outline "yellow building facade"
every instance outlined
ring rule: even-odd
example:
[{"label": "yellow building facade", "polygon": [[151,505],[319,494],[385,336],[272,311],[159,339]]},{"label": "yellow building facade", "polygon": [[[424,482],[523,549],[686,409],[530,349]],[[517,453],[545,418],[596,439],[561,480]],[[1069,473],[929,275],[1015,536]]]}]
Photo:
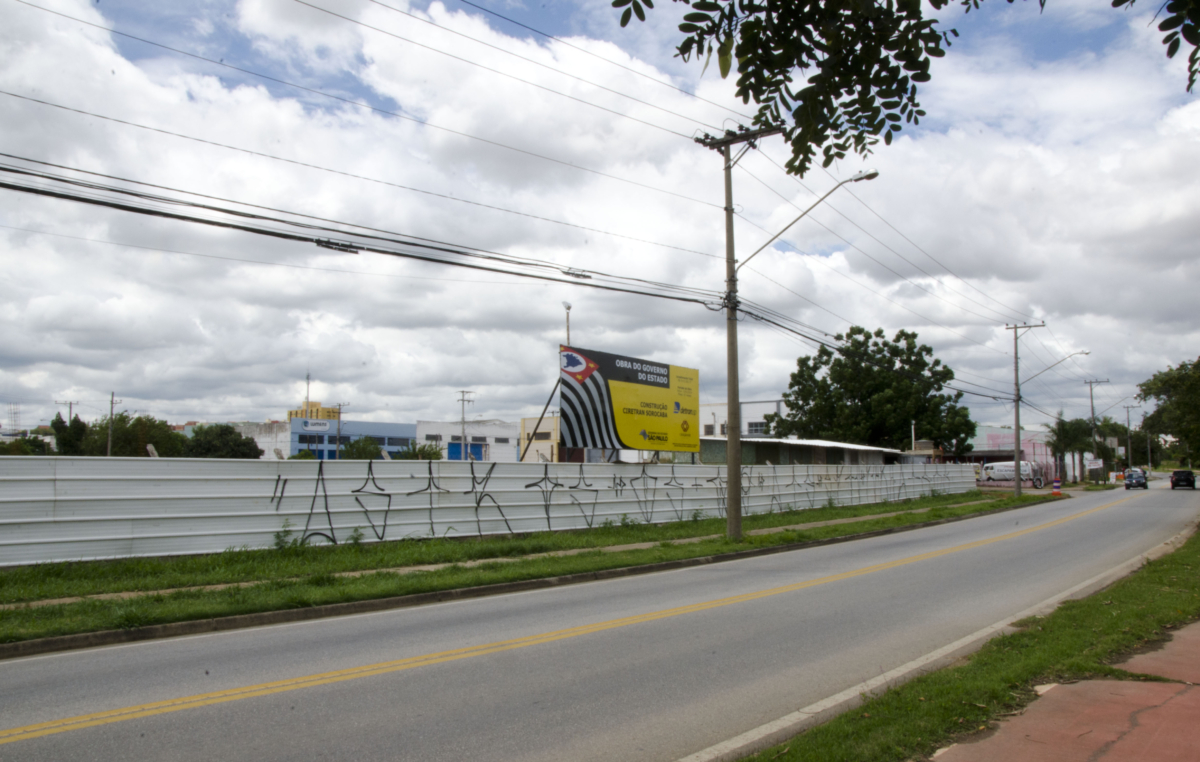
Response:
[{"label": "yellow building facade", "polygon": [[560,418],[556,415],[547,415],[540,423],[538,418],[522,418],[520,428],[520,442],[521,449],[525,454],[523,462],[559,462]]},{"label": "yellow building facade", "polygon": [[308,401],[302,404],[300,408],[288,411],[288,421],[294,418],[311,419],[317,419],[338,420],[338,408],[334,407],[323,407],[319,401]]}]

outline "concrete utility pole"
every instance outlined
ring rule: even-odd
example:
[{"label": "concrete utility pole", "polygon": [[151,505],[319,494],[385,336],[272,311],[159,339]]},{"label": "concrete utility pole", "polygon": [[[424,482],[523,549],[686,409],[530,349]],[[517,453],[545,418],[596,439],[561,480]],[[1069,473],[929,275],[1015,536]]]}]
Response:
[{"label": "concrete utility pole", "polygon": [[566,312],[566,345],[571,347],[570,334],[570,313],[572,306],[570,302],[564,301],[562,303]]},{"label": "concrete utility pole", "polygon": [[342,414],[342,408],[350,406],[350,403],[339,403],[334,406],[337,408],[337,432],[336,459],[341,460],[341,452],[342,438],[341,434]]},{"label": "concrete utility pole", "polygon": [[473,394],[473,391],[460,390],[461,416],[461,433],[460,460],[465,461],[469,460],[468,453],[469,453],[466,432],[466,427],[465,408],[466,404],[472,404],[473,400],[469,399],[467,395]]},{"label": "concrete utility pole", "polygon": [[1151,438],[1146,426],[1146,414],[1143,412],[1143,431],[1146,435],[1147,457],[1147,474],[1152,470],[1151,443]]},{"label": "concrete utility pole", "polygon": [[1127,436],[1126,459],[1127,468],[1132,468],[1131,426],[1130,421],[1130,409],[1141,408],[1141,405],[1127,405],[1122,407],[1125,407],[1127,414]]},{"label": "concrete utility pole", "polygon": [[[727,453],[727,537],[739,541],[742,537],[741,518],[741,472],[740,403],[737,330],[738,314],[736,259],[734,252],[734,219],[732,169],[758,138],[781,133],[783,128],[764,128],[736,133],[728,132],[722,137],[706,136],[695,140],[702,145],[721,153],[724,170],[726,248],[726,292],[724,300],[727,323]],[[736,158],[731,158],[731,145],[746,143]]]},{"label": "concrete utility pole", "polygon": [[115,392],[112,392],[110,398],[110,413],[108,431],[106,457],[111,457],[112,444],[113,438],[113,420],[115,408],[115,404],[123,402],[123,400],[115,400]]},{"label": "concrete utility pole", "polygon": [[79,401],[57,401],[56,399],[55,404],[58,405],[64,404],[68,405],[68,412],[67,423],[69,424],[73,417],[73,404],[79,404]]},{"label": "concrete utility pole", "polygon": [[1006,325],[1006,329],[1014,331],[1014,486],[1014,496],[1018,498],[1021,494],[1021,463],[1020,404],[1021,400],[1019,370],[1019,337],[1022,329],[1032,330],[1031,329],[1045,326],[1044,322],[1040,324],[1028,324]]},{"label": "concrete utility pole", "polygon": [[1089,387],[1089,393],[1091,409],[1091,427],[1093,444],[1096,440],[1096,418],[1094,406],[1094,385],[1098,384],[1109,383],[1109,380],[1096,380],[1084,381]]}]

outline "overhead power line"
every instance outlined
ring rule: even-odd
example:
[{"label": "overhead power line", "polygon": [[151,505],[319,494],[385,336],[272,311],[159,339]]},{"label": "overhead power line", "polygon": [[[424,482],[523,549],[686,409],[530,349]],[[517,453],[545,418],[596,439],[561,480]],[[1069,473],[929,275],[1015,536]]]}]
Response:
[{"label": "overhead power line", "polygon": [[493,68],[472,60],[450,53],[403,36],[308,2],[304,0],[292,0],[296,3],[362,27],[452,59],[468,65],[477,67],[552,94],[664,132],[689,140],[691,136],[677,131],[586,100]]},{"label": "overhead power line", "polygon": [[30,3],[26,0],[12,0],[25,6],[68,19],[77,23],[221,67],[358,107],[377,113],[414,123],[427,128],[451,134],[488,145],[633,186],[715,208],[723,208],[719,205],[673,191],[615,175],[581,165],[436,124],[399,112],[378,107],[365,102],[337,95],[213,59],[120,31]]},{"label": "overhead power line", "polygon": [[638,98],[621,91],[592,81],[497,45],[493,44],[422,17],[418,15],[384,3],[379,0],[368,0],[372,3],[393,12],[410,18],[420,23],[428,25],[445,32],[460,37],[539,67],[657,110],[717,131],[722,129],[694,117],[690,117],[649,101]]},{"label": "overhead power line", "polygon": [[[814,217],[806,218],[818,225],[850,247],[881,267],[907,283],[950,306],[990,322],[994,322],[994,318],[979,313],[948,300],[926,287],[895,270],[844,237]],[[793,208],[800,209],[800,207],[742,165],[738,165],[739,169],[765,187]],[[922,270],[925,275],[944,287],[937,279]],[[892,250],[893,253],[911,265],[912,263]],[[1003,315],[985,307],[1003,319]],[[851,220],[849,221],[856,226],[862,228]],[[841,212],[833,209],[839,214],[845,217]]]},{"label": "overhead power line", "polygon": [[[322,267],[285,262],[273,262],[197,252],[146,246],[125,242],[73,235],[0,224],[0,228],[38,235],[77,241],[163,254],[172,254],[246,264],[302,270],[404,280],[415,280],[460,283],[471,283],[505,285],[513,285],[512,281],[472,280],[364,271]],[[545,286],[541,283],[520,283],[519,285]]]},{"label": "overhead power line", "polygon": [[[428,262],[606,290],[700,304],[713,309],[720,309],[720,293],[641,279],[615,275],[444,243],[438,244],[412,240],[393,240],[387,249],[376,240],[339,240],[312,235],[307,231],[332,233],[354,239],[361,239],[365,236],[334,228],[324,228],[280,218],[274,218],[180,200],[153,196],[123,188],[109,187],[12,168],[0,167],[0,171],[34,180],[52,183],[51,188],[0,179],[0,188],[164,218],[234,230],[351,253],[364,251]],[[213,219],[151,206],[146,200],[175,205],[187,209],[218,211],[235,221]],[[88,188],[114,194],[119,199],[103,198],[78,192],[77,188]],[[303,233],[264,227],[261,221],[269,221],[281,226],[301,229]]]},{"label": "overhead power line", "polygon": [[[746,314],[756,320],[773,325],[785,331],[789,332],[826,347],[832,351],[838,352],[844,355],[855,356],[869,364],[873,364],[882,369],[910,378],[927,378],[919,374],[879,365],[868,356],[852,352],[844,345],[840,346],[808,335],[803,332],[790,327],[775,319],[751,310],[742,310]],[[997,400],[1004,400],[1011,401],[1012,397],[999,393],[992,395],[959,388],[947,383],[940,386],[965,394]]]},{"label": "overhead power line", "polygon": [[116,118],[6,91],[0,89],[0,94],[54,108],[119,124],[219,148],[358,180],[409,191],[451,201],[596,233],[705,256],[715,257],[716,255],[640,238],[519,211],[379,179],[335,169],[311,163],[197,137]]},{"label": "overhead power line", "polygon": [[[847,192],[870,212],[907,242],[956,279],[982,296],[1016,315],[1027,318],[1036,319],[1034,315],[1021,311],[996,299],[986,292],[960,276],[897,228],[890,222],[848,188]],[[822,167],[823,171],[833,177],[826,168]],[[768,160],[775,162],[768,156]]]},{"label": "overhead power line", "polygon": [[484,7],[468,0],[461,0],[464,4],[556,42],[604,62],[622,69],[688,96],[722,109],[746,120],[753,120],[753,115],[744,114],[727,106],[707,99],[694,93],[679,87],[670,82],[659,79],[633,68],[611,60],[579,46],[573,44],[561,38],[539,30],[495,11]]},{"label": "overhead power line", "polygon": [[[802,255],[806,256],[806,261],[815,262],[852,283],[925,321],[965,340],[996,353],[1007,356],[1007,353],[971,338],[940,323],[898,302],[843,273],[824,262],[822,258],[809,255],[784,240],[779,241]],[[766,229],[739,213],[737,216],[758,229],[770,233]]]}]

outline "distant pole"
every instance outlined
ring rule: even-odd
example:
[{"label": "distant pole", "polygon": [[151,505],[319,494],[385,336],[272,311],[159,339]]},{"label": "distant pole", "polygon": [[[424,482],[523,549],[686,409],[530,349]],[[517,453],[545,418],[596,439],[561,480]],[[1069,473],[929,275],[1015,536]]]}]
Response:
[{"label": "distant pole", "polygon": [[1152,468],[1151,445],[1150,435],[1146,426],[1146,414],[1143,412],[1143,430],[1146,435],[1147,459],[1147,469],[1148,473]]},{"label": "distant pole", "polygon": [[1021,399],[1019,372],[1019,337],[1022,329],[1029,329],[1046,326],[1044,322],[1040,324],[1019,324],[1010,326],[1006,325],[1006,329],[1014,331],[1014,470],[1014,497],[1019,497],[1021,493],[1022,462],[1021,451],[1020,403]]},{"label": "distant pole", "polygon": [[571,347],[570,332],[570,313],[572,306],[570,302],[563,301],[562,303],[565,309],[566,319],[566,345]]},{"label": "distant pole", "polygon": [[461,416],[461,432],[460,437],[461,441],[460,450],[460,460],[464,461],[468,461],[468,445],[466,435],[466,427],[465,408],[466,404],[471,404],[473,401],[466,396],[474,393],[472,391],[460,390]]},{"label": "distant pole", "polygon": [[1132,409],[1142,407],[1139,405],[1127,405],[1122,407],[1125,407],[1127,414],[1127,435],[1126,462],[1127,468],[1133,468],[1132,459],[1131,434],[1130,411]]},{"label": "distant pole", "polygon": [[78,401],[57,401],[56,399],[55,404],[60,405],[64,404],[68,405],[68,416],[67,421],[69,424],[73,417],[73,405],[78,403]]},{"label": "distant pole", "polygon": [[1096,442],[1096,420],[1094,400],[1094,384],[1110,383],[1107,379],[1105,380],[1096,380],[1084,381],[1089,387],[1089,394],[1091,409],[1091,421],[1092,441]]},{"label": "distant pole", "polygon": [[336,404],[337,412],[337,432],[336,459],[341,460],[340,454],[342,441],[342,437],[341,433],[342,427],[342,408],[350,406],[349,403],[339,403]]},{"label": "distant pole", "polygon": [[115,399],[115,392],[112,392],[110,398],[110,413],[108,431],[106,457],[111,457],[112,444],[113,438],[113,421],[115,406],[118,402],[123,402],[123,400],[119,401]]},{"label": "distant pole", "polygon": [[304,409],[303,418],[308,419],[310,415],[309,409],[310,401],[311,373],[306,372],[306,393]]}]

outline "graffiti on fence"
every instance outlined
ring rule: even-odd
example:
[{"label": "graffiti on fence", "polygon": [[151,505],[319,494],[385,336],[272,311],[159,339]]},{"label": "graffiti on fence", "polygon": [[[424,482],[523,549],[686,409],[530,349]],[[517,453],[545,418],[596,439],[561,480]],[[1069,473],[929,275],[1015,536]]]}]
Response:
[{"label": "graffiti on fence", "polygon": [[[641,522],[680,521],[705,515],[727,517],[728,481],[725,469],[640,463],[637,471],[591,471],[583,464],[571,465],[572,474],[564,464],[540,463],[540,479],[515,481],[509,470],[498,487],[498,463],[438,464],[428,460],[420,470],[388,475],[375,467],[375,461],[360,461],[364,469],[356,476],[341,463],[334,483],[352,481],[354,487],[333,488],[324,462],[318,462],[311,496],[295,497],[308,503],[301,542],[319,539],[337,545],[340,533],[360,536],[366,527],[377,542],[396,538],[394,524],[408,527],[403,537],[432,537],[442,528],[451,532],[447,517],[458,509],[473,517],[477,537],[503,530],[509,534],[535,530],[534,519],[546,530],[595,527],[599,518],[634,516]],[[829,466],[742,466],[743,511],[747,514],[896,500],[949,488],[955,478],[950,467]],[[275,513],[282,512],[290,480],[278,475],[269,500]],[[425,480],[420,489],[396,489],[387,479]],[[462,479],[464,488],[442,486],[445,479]],[[423,517],[416,523],[395,518],[397,514]],[[415,534],[410,529],[424,522],[425,529]],[[351,513],[359,518],[353,523],[346,523]],[[523,465],[516,475],[530,472]]]}]

